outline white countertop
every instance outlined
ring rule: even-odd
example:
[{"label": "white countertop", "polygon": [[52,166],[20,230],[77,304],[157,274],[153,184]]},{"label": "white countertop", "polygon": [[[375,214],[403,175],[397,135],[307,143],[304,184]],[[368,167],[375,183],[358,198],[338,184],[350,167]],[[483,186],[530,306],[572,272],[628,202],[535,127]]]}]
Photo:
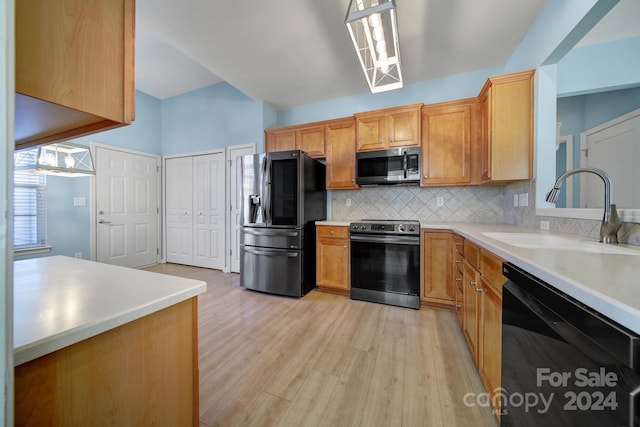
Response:
[{"label": "white countertop", "polygon": [[[547,248],[541,249],[523,248],[504,243],[484,235],[483,232],[521,232],[551,234],[583,240],[591,240],[572,235],[553,233],[523,227],[499,224],[457,223],[423,223],[421,229],[443,229],[453,231],[519,267],[629,329],[640,334],[640,255],[597,254]],[[350,222],[335,220],[327,224],[348,226]],[[640,251],[640,246],[618,245],[629,249]]]},{"label": "white countertop", "polygon": [[63,256],[53,256],[14,262],[14,362],[16,366],[168,307],[203,293],[206,289],[206,282],[116,266]]}]

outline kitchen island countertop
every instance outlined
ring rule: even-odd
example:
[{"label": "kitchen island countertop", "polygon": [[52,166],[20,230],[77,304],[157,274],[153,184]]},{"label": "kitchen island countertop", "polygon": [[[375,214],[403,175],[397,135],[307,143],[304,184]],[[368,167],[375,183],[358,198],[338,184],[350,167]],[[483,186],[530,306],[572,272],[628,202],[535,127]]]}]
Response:
[{"label": "kitchen island countertop", "polygon": [[14,262],[14,365],[17,366],[163,309],[201,294],[207,289],[205,282],[63,256],[52,256]]},{"label": "kitchen island countertop", "polygon": [[[638,251],[638,255],[605,254],[580,252],[549,247],[541,248],[528,248],[511,245],[492,238],[483,234],[487,232],[528,233],[551,234],[591,242],[596,242],[580,236],[549,232],[526,227],[502,224],[423,222],[421,224],[421,230],[450,230],[498,255],[504,260],[512,263],[629,329],[640,334],[640,247],[629,245],[617,245],[632,251]],[[330,220],[331,225],[349,225],[350,220]],[[322,224],[328,222],[316,222]]]}]

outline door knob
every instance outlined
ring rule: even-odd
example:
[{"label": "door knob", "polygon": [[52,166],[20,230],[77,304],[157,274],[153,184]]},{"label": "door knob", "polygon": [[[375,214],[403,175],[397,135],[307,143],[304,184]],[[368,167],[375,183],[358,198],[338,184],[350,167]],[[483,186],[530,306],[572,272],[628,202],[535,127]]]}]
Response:
[{"label": "door knob", "polygon": [[112,222],[110,221],[106,221],[103,219],[99,219],[98,222],[100,224],[109,224]]}]

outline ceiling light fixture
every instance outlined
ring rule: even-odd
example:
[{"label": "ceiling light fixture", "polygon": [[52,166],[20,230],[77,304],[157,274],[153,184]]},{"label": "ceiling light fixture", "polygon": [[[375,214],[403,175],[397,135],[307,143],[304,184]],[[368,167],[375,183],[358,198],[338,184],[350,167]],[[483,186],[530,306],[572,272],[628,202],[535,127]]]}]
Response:
[{"label": "ceiling light fixture", "polygon": [[95,175],[91,154],[88,147],[76,144],[65,142],[38,146],[14,152],[14,166],[16,171],[41,173],[59,176],[74,177],[91,175]]},{"label": "ceiling light fixture", "polygon": [[400,59],[395,0],[350,0],[345,22],[364,73],[372,93],[382,92],[403,87]]}]

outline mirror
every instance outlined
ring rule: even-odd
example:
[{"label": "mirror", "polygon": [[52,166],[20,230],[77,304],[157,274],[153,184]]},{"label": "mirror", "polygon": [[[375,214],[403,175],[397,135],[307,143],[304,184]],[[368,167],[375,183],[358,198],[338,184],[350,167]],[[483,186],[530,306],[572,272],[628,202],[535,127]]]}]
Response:
[{"label": "mirror", "polygon": [[[613,201],[620,209],[640,209],[640,180],[632,172],[640,169],[640,75],[628,56],[635,57],[640,48],[640,30],[635,17],[640,16],[640,3],[636,0],[621,0],[557,65],[557,82],[556,163],[555,178],[568,169],[583,166],[593,166],[604,170],[612,177]],[[559,201],[555,208],[597,208],[600,213],[604,200],[604,187],[601,179],[591,174],[576,174],[566,180],[562,187]],[[551,188],[538,188],[544,195]]]}]

